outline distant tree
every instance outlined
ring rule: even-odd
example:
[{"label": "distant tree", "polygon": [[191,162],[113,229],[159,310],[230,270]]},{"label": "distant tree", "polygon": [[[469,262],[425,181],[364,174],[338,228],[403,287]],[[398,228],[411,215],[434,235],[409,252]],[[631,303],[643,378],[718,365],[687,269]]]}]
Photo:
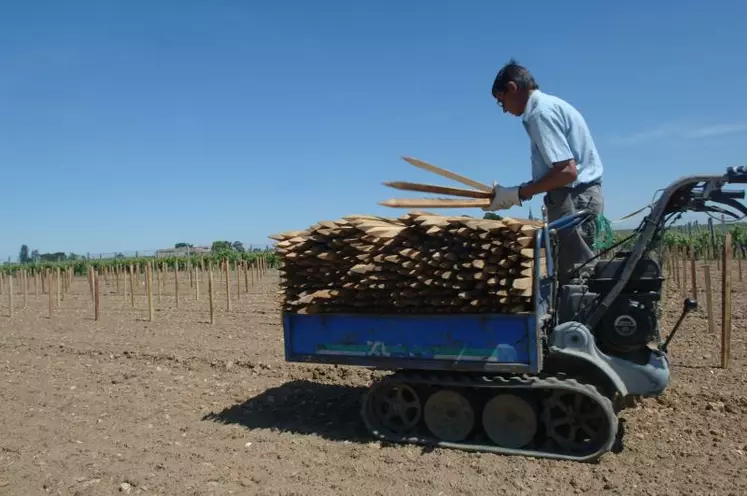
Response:
[{"label": "distant tree", "polygon": [[211,247],[211,251],[215,252],[226,251],[231,251],[232,249],[232,244],[228,241],[214,241]]},{"label": "distant tree", "polygon": [[38,262],[40,258],[39,250],[35,249],[31,252],[31,258],[33,262]]},{"label": "distant tree", "polygon": [[188,243],[184,242],[180,242],[175,244],[175,248],[182,248],[187,247],[192,248],[193,246],[193,244]]},{"label": "distant tree", "polygon": [[502,220],[503,217],[493,212],[487,212],[484,216],[483,218],[485,219],[496,220]]},{"label": "distant tree", "polygon": [[232,249],[236,251],[242,253],[246,251],[242,242],[238,241],[236,241],[232,243]]},{"label": "distant tree", "polygon": [[19,262],[23,264],[27,263],[30,261],[29,252],[28,246],[24,244],[21,247],[19,255]]}]

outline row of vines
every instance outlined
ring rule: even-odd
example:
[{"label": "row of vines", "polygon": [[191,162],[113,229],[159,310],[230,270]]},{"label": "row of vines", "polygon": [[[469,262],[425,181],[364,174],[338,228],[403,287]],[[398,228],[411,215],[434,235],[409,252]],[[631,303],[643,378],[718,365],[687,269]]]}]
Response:
[{"label": "row of vines", "polygon": [[251,265],[261,259],[266,267],[276,267],[277,260],[273,250],[246,252],[239,252],[231,250],[226,250],[208,254],[201,254],[188,256],[150,257],[142,257],[122,259],[106,259],[76,260],[57,262],[35,262],[0,266],[0,273],[15,275],[21,271],[25,271],[31,274],[44,273],[48,270],[55,271],[59,269],[65,272],[69,272],[76,276],[87,276],[91,268],[96,271],[105,271],[114,267],[143,267],[149,263],[156,263],[160,266],[170,269],[178,268],[180,270],[195,267],[206,267],[210,265],[219,265],[227,262],[232,265],[238,262],[246,262]]}]

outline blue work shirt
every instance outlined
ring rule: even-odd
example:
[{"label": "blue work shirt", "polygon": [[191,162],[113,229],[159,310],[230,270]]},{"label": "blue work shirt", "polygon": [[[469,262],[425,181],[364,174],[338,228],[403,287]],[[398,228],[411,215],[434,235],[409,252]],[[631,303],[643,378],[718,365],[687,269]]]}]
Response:
[{"label": "blue work shirt", "polygon": [[522,119],[523,124],[531,140],[531,158],[533,182],[541,179],[553,167],[553,163],[575,159],[577,170],[577,179],[568,186],[574,187],[583,184],[587,184],[595,180],[601,180],[603,172],[603,165],[585,120],[578,110],[560,98],[534,90],[528,100]]}]

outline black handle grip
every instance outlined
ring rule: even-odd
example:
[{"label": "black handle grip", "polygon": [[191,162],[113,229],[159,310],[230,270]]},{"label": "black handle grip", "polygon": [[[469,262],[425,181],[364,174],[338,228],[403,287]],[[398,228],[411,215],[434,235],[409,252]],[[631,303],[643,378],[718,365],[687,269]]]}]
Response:
[{"label": "black handle grip", "polygon": [[727,181],[731,183],[747,183],[747,166],[727,167]]}]

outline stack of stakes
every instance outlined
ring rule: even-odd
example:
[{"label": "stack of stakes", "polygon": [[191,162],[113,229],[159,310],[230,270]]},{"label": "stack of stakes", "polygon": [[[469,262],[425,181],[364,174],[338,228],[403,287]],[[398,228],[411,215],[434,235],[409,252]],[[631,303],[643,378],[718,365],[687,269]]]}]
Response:
[{"label": "stack of stakes", "polygon": [[[271,236],[277,242],[275,248],[280,261],[282,306],[284,312],[307,314],[316,313],[373,313],[396,314],[471,313],[519,313],[532,311],[534,276],[534,235],[541,222],[508,218],[498,220],[438,215],[425,212],[412,212],[397,218],[363,215],[346,216],[338,220],[320,222],[302,231],[293,231]],[[390,200],[382,204],[399,207],[426,206],[442,207],[451,200]],[[469,191],[405,183],[387,183],[391,186],[424,191],[423,187],[456,191]],[[482,192],[468,192],[475,202],[490,201],[485,185],[480,185]]]}]

